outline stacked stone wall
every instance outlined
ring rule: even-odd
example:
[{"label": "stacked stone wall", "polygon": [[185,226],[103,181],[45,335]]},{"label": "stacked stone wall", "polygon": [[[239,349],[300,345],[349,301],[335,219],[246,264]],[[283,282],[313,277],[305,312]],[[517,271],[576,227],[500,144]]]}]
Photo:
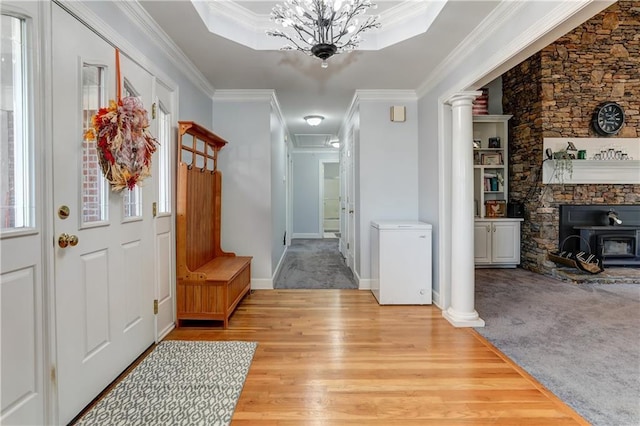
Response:
[{"label": "stacked stone wall", "polygon": [[553,275],[556,264],[547,260],[547,252],[558,248],[559,204],[640,204],[640,185],[616,185],[612,184],[584,185],[544,185],[542,181],[543,137],[598,137],[590,124],[593,110],[604,101],[616,101],[626,110],[625,125],[617,137],[640,137],[640,1],[620,1],[540,51],[503,75],[503,109],[506,114],[513,114],[510,124],[509,150],[510,154],[510,200],[524,202],[526,216],[522,228],[522,267],[536,272]]}]

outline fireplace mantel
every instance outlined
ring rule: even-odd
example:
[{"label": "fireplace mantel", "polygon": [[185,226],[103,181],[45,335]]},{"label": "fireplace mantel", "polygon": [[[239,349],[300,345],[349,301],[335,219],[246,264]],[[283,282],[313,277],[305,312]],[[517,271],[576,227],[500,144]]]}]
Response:
[{"label": "fireplace mantel", "polygon": [[[571,174],[567,172],[562,173],[556,169],[554,160],[544,157],[543,166],[543,184],[556,184],[560,183],[571,184],[640,184],[640,138],[544,138],[543,146],[545,151],[550,148],[553,153],[566,149],[571,141],[578,150],[586,150],[586,159],[571,160],[573,170]],[[602,150],[606,150],[611,148],[625,152],[633,160],[594,160],[594,156]],[[578,152],[571,152],[577,156]]]},{"label": "fireplace mantel", "polygon": [[561,183],[570,184],[640,184],[640,160],[572,160],[573,172],[570,176],[565,170],[563,177],[555,169],[555,165],[553,160],[546,160],[543,164],[543,184],[557,184]]}]

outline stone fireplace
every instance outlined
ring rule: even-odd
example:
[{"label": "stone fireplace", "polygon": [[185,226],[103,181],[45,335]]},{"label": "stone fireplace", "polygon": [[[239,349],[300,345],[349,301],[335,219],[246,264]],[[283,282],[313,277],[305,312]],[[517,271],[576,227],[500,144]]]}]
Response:
[{"label": "stone fireplace", "polygon": [[[640,69],[637,63],[640,51],[637,27],[640,17],[637,1],[621,0],[524,61],[502,76],[502,100],[504,113],[514,115],[509,124],[509,201],[524,203],[525,217],[521,230],[521,264],[523,268],[539,273],[555,276],[559,265],[548,259],[548,253],[556,250],[569,231],[560,227],[561,207],[567,205],[600,206],[596,209],[614,208],[621,216],[622,223],[617,228],[587,229],[572,229],[581,226],[587,227],[606,226],[606,223],[572,223],[570,233],[584,234],[590,240],[589,244],[608,253],[608,262],[628,263],[635,244],[636,259],[639,243],[636,235],[631,237],[633,230],[619,228],[633,223],[622,207],[640,204],[640,183],[619,183],[615,180],[602,179],[596,183],[551,183],[543,180],[544,138],[598,138],[590,123],[594,107],[610,99],[624,106],[626,112],[625,125],[618,135],[603,139],[603,145],[616,144],[616,138],[640,138],[640,112],[637,101],[640,97]],[[633,272],[633,268],[624,267],[621,273]]]},{"label": "stone fireplace", "polygon": [[640,205],[561,205],[560,209],[558,246],[566,250],[591,252],[602,257],[604,267],[635,267],[640,266]]}]

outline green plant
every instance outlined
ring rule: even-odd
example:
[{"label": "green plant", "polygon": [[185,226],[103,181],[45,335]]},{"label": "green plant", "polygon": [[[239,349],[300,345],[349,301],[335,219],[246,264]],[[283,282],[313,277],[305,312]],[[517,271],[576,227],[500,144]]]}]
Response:
[{"label": "green plant", "polygon": [[567,176],[571,179],[573,172],[573,159],[566,149],[559,151],[553,153],[554,171],[554,177],[563,185]]}]

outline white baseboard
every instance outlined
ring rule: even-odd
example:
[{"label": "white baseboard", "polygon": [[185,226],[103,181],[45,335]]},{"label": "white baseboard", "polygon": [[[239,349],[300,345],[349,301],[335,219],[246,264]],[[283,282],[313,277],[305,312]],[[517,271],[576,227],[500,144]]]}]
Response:
[{"label": "white baseboard", "polygon": [[275,283],[276,278],[283,263],[283,261],[285,257],[288,250],[289,246],[286,246],[278,262],[274,272],[271,280],[273,284],[274,283]]},{"label": "white baseboard", "polygon": [[252,278],[251,281],[251,289],[254,290],[273,290],[273,280],[271,279],[260,279]]},{"label": "white baseboard", "polygon": [[440,296],[439,292],[435,291],[432,291],[432,303],[440,309],[443,310],[445,309],[440,305]]},{"label": "white baseboard", "polygon": [[292,235],[292,239],[321,239],[323,238],[323,234],[319,233],[295,233]]},{"label": "white baseboard", "polygon": [[360,279],[358,282],[358,286],[359,290],[371,290],[371,279]]},{"label": "white baseboard", "polygon": [[359,276],[356,272],[352,270],[355,279],[359,290],[370,290],[371,288],[371,279],[364,279]]}]

